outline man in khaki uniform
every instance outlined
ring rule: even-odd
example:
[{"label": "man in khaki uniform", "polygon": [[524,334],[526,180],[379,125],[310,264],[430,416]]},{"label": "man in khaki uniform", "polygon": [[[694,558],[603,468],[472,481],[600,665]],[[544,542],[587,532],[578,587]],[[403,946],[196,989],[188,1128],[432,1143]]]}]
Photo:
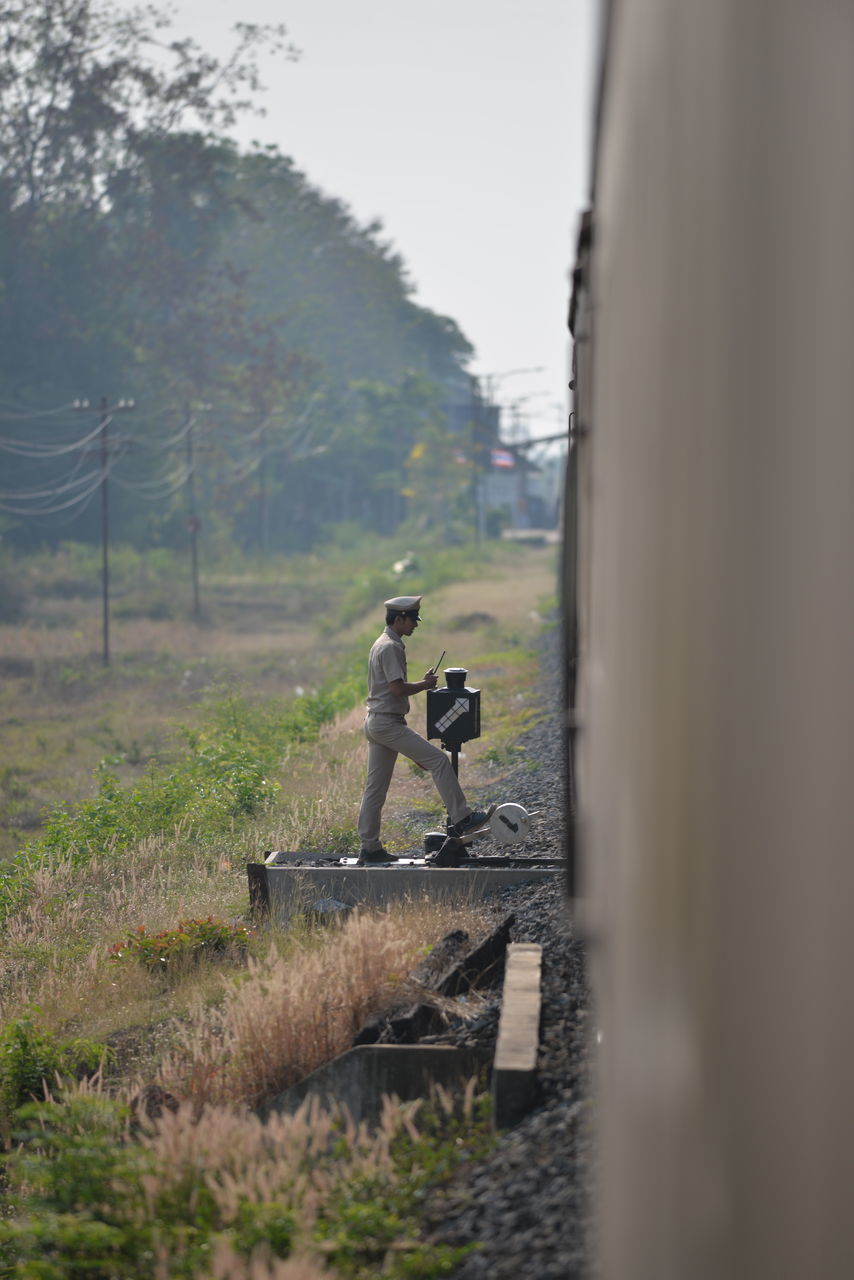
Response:
[{"label": "man in khaki uniform", "polygon": [[488,812],[472,811],[461,788],[447,755],[407,726],[405,718],[410,708],[409,696],[437,686],[437,675],[431,668],[419,682],[408,682],[404,638],[412,635],[419,622],[421,596],[404,596],[385,601],[386,627],[371,648],[369,659],[367,713],[364,730],[369,743],[368,775],[359,813],[360,859],[363,863],[395,861],[394,857],[383,848],[380,838],[381,814],[398,754],[402,754],[429,771],[445,805],[455,834],[462,835],[482,825],[489,817]]}]

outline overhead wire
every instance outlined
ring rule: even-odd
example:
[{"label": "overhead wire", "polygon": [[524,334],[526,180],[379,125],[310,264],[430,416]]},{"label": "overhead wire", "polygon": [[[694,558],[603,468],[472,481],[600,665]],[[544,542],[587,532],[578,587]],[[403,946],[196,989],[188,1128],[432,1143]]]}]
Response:
[{"label": "overhead wire", "polygon": [[194,424],[194,420],[191,419],[174,435],[164,440],[151,440],[145,437],[134,436],[134,442],[143,448],[155,452],[165,452],[182,443],[188,436]]},{"label": "overhead wire", "polygon": [[[78,505],[82,508],[98,488],[111,474],[117,455],[113,449],[100,465],[81,476],[78,474],[83,464],[85,453],[81,451],[80,457],[72,471],[61,482],[40,489],[0,492],[0,510],[21,517],[40,516],[57,513]],[[61,503],[49,505],[51,499],[71,494],[74,489],[78,491]],[[110,424],[108,417],[101,425]]]},{"label": "overhead wire", "polygon": [[[278,443],[270,442],[257,454],[245,462],[235,462],[232,471],[226,478],[233,483],[246,478],[259,468],[262,463],[269,458],[285,453],[294,460],[303,460],[313,453],[308,449],[314,427],[312,416],[324,394],[316,391],[309,399],[297,418],[291,423],[288,438]],[[243,445],[260,437],[263,431],[269,428],[272,424],[276,411],[272,411],[265,420],[250,432],[239,436],[231,435],[231,443]],[[332,406],[332,411],[338,416],[355,393],[351,387],[337,403]],[[300,428],[306,429],[300,437]]]},{"label": "overhead wire", "polygon": [[99,421],[98,425],[85,435],[72,442],[65,444],[41,444],[35,441],[22,441],[0,437],[0,447],[3,451],[31,458],[47,458],[65,455],[83,447],[97,437],[103,429],[104,423]]},{"label": "overhead wire", "polygon": [[163,499],[170,496],[184,486],[196,468],[184,466],[181,476],[171,478],[167,477],[158,480],[135,482],[126,480],[118,475],[113,476],[113,483],[121,489],[135,493],[144,500],[150,501]]},{"label": "overhead wire", "polygon": [[[135,434],[109,440],[109,456],[104,465],[79,475],[90,445],[110,426],[114,415],[110,411],[88,432],[70,442],[42,442],[0,436],[0,450],[40,463],[78,452],[79,456],[72,470],[56,484],[15,492],[0,492],[0,510],[23,518],[45,516],[70,511],[76,514],[86,509],[101,484],[109,478],[122,489],[149,501],[164,500],[178,491],[197,473],[197,466],[189,460],[177,474],[157,476],[149,480],[130,480],[116,472],[116,464],[135,446],[155,455],[168,453],[183,444],[199,421],[193,412],[172,435],[158,439]],[[262,447],[248,456],[225,459],[219,478],[233,484],[249,478],[268,459],[285,453],[295,461],[302,461],[329,445],[311,448],[316,435],[314,418],[325,393],[315,392],[291,422],[277,423],[283,411],[272,409],[249,432],[229,431],[219,447],[244,452],[248,446],[263,441]],[[16,421],[31,420],[80,410],[81,406],[73,402],[56,409],[17,415]],[[354,395],[351,387],[336,405],[326,406],[335,418]],[[164,422],[171,411],[152,415],[146,420]],[[147,421],[135,419],[135,427]],[[263,440],[268,431],[274,438]]]},{"label": "overhead wire", "polygon": [[[59,483],[71,481],[76,477],[91,458],[92,450],[81,449],[76,458],[69,460],[67,465],[71,468],[51,483]],[[37,472],[43,475],[43,470],[32,463],[26,467],[22,466],[17,469],[19,486],[25,484],[29,476]],[[41,483],[47,483],[43,479]],[[38,458],[37,463],[42,460]]]},{"label": "overhead wire", "polygon": [[[66,527],[74,520],[78,519],[91,505],[96,495],[99,491],[100,485],[94,487],[90,493],[74,508],[68,507],[68,514],[56,513],[50,513],[53,517],[51,524],[55,526]],[[61,517],[57,519],[57,514]]]},{"label": "overhead wire", "polygon": [[19,516],[41,516],[53,514],[66,510],[75,505],[83,505],[100,487],[103,481],[103,475],[98,472],[89,490],[84,493],[77,494],[66,502],[50,506],[42,506],[31,508],[27,510],[21,510],[8,504],[7,502],[0,500],[0,510]]},{"label": "overhead wire", "polygon": [[102,478],[105,470],[102,466],[95,472],[89,472],[85,476],[72,479],[48,489],[26,491],[0,492],[0,499],[19,501],[30,501],[42,498],[49,498],[58,496],[71,490],[83,486],[94,474]]},{"label": "overhead wire", "polygon": [[[79,408],[73,400],[72,402],[47,410],[28,410],[20,412],[11,413],[0,411],[0,421],[24,421],[55,416]],[[16,409],[20,407],[0,399],[0,406],[5,405]]]}]

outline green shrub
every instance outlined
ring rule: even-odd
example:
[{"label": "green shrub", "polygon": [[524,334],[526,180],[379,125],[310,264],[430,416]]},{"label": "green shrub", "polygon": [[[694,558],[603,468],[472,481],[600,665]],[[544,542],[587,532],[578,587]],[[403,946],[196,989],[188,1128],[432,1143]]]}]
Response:
[{"label": "green shrub", "polygon": [[433,1193],[446,1184],[463,1161],[485,1154],[492,1142],[489,1124],[489,1099],[485,1094],[476,1099],[473,1110],[456,1107],[450,1097],[441,1093],[417,1115],[417,1126],[400,1126],[390,1144],[391,1166],[366,1175],[342,1177],[335,1185],[334,1194],[321,1209],[315,1228],[315,1237],[338,1275],[356,1280],[371,1280],[379,1274],[398,1280],[433,1280],[452,1275],[473,1246],[428,1245],[418,1240],[421,1211]]},{"label": "green shrub", "polygon": [[142,925],[123,942],[117,942],[110,948],[109,957],[112,962],[121,962],[130,958],[136,960],[149,970],[164,970],[174,961],[221,955],[228,952],[246,953],[253,932],[240,922],[228,923],[208,916],[206,919],[180,920],[176,929],[162,931],[156,934],[148,933]]},{"label": "green shrub", "polygon": [[213,701],[204,711],[201,729],[182,730],[184,754],[177,764],[166,766],[154,759],[141,780],[124,787],[105,760],[98,771],[98,794],[75,807],[58,807],[48,816],[42,835],[0,871],[0,918],[25,898],[28,873],[47,857],[59,856],[80,864],[94,855],[124,851],[140,840],[175,828],[180,822],[202,837],[232,830],[235,822],[264,812],[282,789],[275,777],[292,744],[314,741],[323,725],[358,702],[363,692],[362,660],[360,655],[346,666],[338,678],[324,683],[316,693],[289,701],[271,701],[262,705],[234,696]]},{"label": "green shrub", "polygon": [[33,1098],[43,1097],[46,1087],[53,1092],[58,1088],[57,1079],[76,1076],[82,1071],[94,1071],[105,1057],[107,1050],[102,1044],[81,1039],[61,1040],[39,1028],[34,1020],[40,1010],[33,1008],[29,1014],[6,1024],[0,1032],[0,1131],[6,1138],[14,1111]]},{"label": "green shrub", "polygon": [[0,1275],[26,1275],[44,1280],[93,1280],[117,1277],[143,1277],[146,1253],[150,1262],[154,1245],[151,1223],[134,1221],[137,1206],[126,1190],[138,1185],[154,1163],[149,1153],[128,1139],[129,1110],[100,1095],[74,1097],[61,1104],[32,1104],[21,1108],[16,1117],[23,1146],[6,1158],[11,1182],[17,1186],[9,1202],[22,1216],[0,1218]]},{"label": "green shrub", "polygon": [[417,1114],[417,1127],[397,1108],[388,1109],[377,1137],[359,1134],[316,1113],[277,1122],[274,1131],[240,1130],[231,1113],[210,1112],[196,1124],[186,1114],[167,1118],[163,1142],[153,1130],[134,1131],[127,1108],[97,1093],[79,1091],[57,1104],[31,1104],[18,1113],[20,1146],[7,1157],[11,1214],[0,1219],[0,1274],[59,1280],[149,1280],[159,1255],[163,1273],[180,1280],[203,1273],[216,1245],[227,1243],[239,1257],[287,1258],[299,1238],[303,1249],[313,1240],[315,1252],[347,1280],[371,1280],[380,1274],[392,1280],[434,1280],[451,1274],[470,1249],[429,1245],[419,1240],[421,1210],[464,1160],[484,1153],[491,1141],[485,1104],[455,1112],[445,1104]]}]

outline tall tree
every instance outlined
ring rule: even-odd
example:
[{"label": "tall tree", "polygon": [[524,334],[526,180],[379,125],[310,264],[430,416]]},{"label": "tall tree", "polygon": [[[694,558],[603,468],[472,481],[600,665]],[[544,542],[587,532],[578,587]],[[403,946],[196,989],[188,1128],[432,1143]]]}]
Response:
[{"label": "tall tree", "polygon": [[[198,504],[225,509],[233,532],[246,546],[310,546],[327,523],[346,518],[389,530],[406,514],[406,461],[419,439],[430,442],[433,478],[442,471],[444,416],[466,382],[464,365],[472,350],[454,321],[418,306],[403,263],[376,223],[360,226],[344,203],[321,193],[275,148],[243,153],[224,135],[240,111],[250,108],[258,83],[253,54],[263,45],[284,48],[283,28],[238,26],[233,56],[219,63],[189,40],[169,40],[167,18],[151,7],[121,13],[105,0],[0,0],[0,400],[50,404],[82,396],[135,396],[134,451],[111,454],[111,473],[128,495],[116,511],[116,534],[140,540],[153,535],[177,537],[181,476],[190,440]],[[50,494],[93,465],[85,452],[70,455],[56,431],[73,440],[82,422],[52,418],[50,441],[3,458],[11,486]],[[76,518],[75,536],[96,536],[74,487],[68,500],[37,503],[47,518],[30,533],[20,525],[15,540],[69,535],[50,520]],[[425,496],[431,485],[425,466],[410,468],[410,487]],[[212,405],[191,434],[177,429],[200,403]]]},{"label": "tall tree", "polygon": [[[238,25],[234,51],[225,63],[211,57],[190,39],[168,39],[169,18],[151,5],[121,12],[102,0],[0,0],[0,226],[3,232],[0,289],[0,348],[5,355],[0,379],[14,395],[50,389],[63,364],[84,376],[88,367],[84,349],[99,310],[107,323],[98,343],[101,367],[108,364],[121,294],[132,282],[131,262],[144,258],[145,238],[117,244],[117,232],[130,206],[148,197],[148,245],[157,240],[158,261],[168,268],[177,292],[176,251],[170,254],[165,187],[169,184],[173,202],[186,176],[185,211],[204,186],[192,231],[196,234],[215,219],[205,212],[222,154],[212,140],[250,107],[259,84],[254,54],[261,47],[283,48],[284,28]],[[200,253],[189,253],[189,264],[198,269]],[[82,326],[68,323],[71,316],[87,318]],[[59,343],[63,331],[71,342]]]},{"label": "tall tree", "polygon": [[225,63],[213,58],[190,39],[168,39],[171,20],[165,12],[147,4],[122,12],[103,0],[1,0],[0,5],[0,138],[5,202],[14,209],[32,211],[48,202],[70,201],[80,208],[109,208],[112,184],[135,170],[140,162],[140,145],[185,130],[212,136],[230,128],[240,113],[253,108],[259,82],[253,54],[260,47],[283,48],[285,27],[237,23],[235,49]]}]

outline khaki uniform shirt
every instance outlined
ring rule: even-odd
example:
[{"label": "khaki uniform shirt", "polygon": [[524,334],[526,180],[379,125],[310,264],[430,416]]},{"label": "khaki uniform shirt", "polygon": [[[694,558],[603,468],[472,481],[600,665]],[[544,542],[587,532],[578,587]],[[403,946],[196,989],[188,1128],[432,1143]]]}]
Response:
[{"label": "khaki uniform shirt", "polygon": [[387,627],[374,643],[369,654],[367,714],[384,713],[405,716],[409,710],[410,704],[407,696],[394,696],[388,686],[394,680],[407,680],[407,668],[404,643],[391,627]]}]

